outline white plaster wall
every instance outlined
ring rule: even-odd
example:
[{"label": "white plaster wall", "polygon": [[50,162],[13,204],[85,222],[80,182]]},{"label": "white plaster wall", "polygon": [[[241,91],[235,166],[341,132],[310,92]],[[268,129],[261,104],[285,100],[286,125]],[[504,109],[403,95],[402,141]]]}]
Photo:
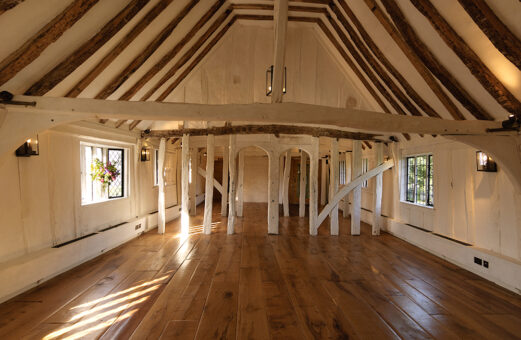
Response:
[{"label": "white plaster wall", "polygon": [[[167,97],[166,101],[216,104],[237,103],[269,103],[271,99],[266,96],[266,70],[273,62],[273,29],[269,27],[248,25],[238,21],[208,55],[176,89]],[[352,107],[369,110],[375,109],[371,101],[367,99],[366,90],[358,84],[358,80],[353,80],[345,66],[337,61],[324,44],[321,37],[312,26],[290,24],[288,28],[288,43],[286,47],[287,85],[287,92],[284,96],[283,101],[324,105],[336,107]]]},{"label": "white plaster wall", "polygon": [[[413,225],[434,233],[471,244],[476,247],[517,260],[521,260],[521,202],[505,172],[499,166],[497,173],[476,172],[475,149],[460,143],[449,141],[440,137],[434,138],[427,136],[421,139],[415,138],[409,142],[400,142],[399,147],[402,160],[408,155],[432,153],[434,157],[434,208],[422,207],[400,201],[399,192],[403,191],[402,186],[393,175],[396,170],[389,171],[384,175],[383,214],[400,223]],[[362,206],[371,210],[372,191],[365,189],[363,193]],[[366,150],[363,157],[371,157],[375,152]],[[369,168],[375,167],[370,158]],[[398,185],[400,190],[395,190]]]},{"label": "white plaster wall", "polygon": [[[101,139],[105,132],[99,131],[91,135],[80,133],[77,127],[65,127],[55,130],[50,130],[40,135],[40,156],[19,159],[13,155],[7,157],[0,165],[0,185],[4,194],[0,196],[0,263],[35,252],[131,219],[157,211],[157,187],[154,186],[153,157],[150,162],[138,162],[138,175],[133,164],[137,139],[132,136],[119,136],[107,131],[106,136],[111,139]],[[128,149],[128,197],[89,205],[81,206],[80,141],[123,147]],[[167,180],[166,197],[167,207],[177,204],[176,171],[177,153],[168,150],[166,166]],[[139,176],[139,188],[135,188],[135,175]],[[136,201],[139,192],[140,200]]]},{"label": "white plaster wall", "polygon": [[244,177],[244,202],[254,202],[267,203],[268,199],[268,178],[269,162],[267,156],[245,156]]}]

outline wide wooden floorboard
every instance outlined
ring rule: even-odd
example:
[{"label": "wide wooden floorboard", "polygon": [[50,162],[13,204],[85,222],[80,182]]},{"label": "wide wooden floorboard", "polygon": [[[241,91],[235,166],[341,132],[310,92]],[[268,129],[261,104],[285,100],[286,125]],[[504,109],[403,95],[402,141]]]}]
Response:
[{"label": "wide wooden floorboard", "polygon": [[266,204],[244,204],[244,217],[237,219],[235,235],[226,235],[226,218],[221,218],[219,206],[214,207],[213,235],[202,235],[202,205],[190,222],[190,235],[180,235],[179,221],[169,222],[165,235],[159,235],[154,230],[0,305],[0,339],[311,339],[517,339],[521,338],[521,297],[386,233],[377,237],[371,236],[370,226],[363,224],[361,236],[349,236],[350,220],[340,217],[340,236],[331,237],[327,219],[315,238],[308,235],[308,219],[298,217],[298,207],[291,206],[291,217],[280,217],[280,235],[267,235]]}]

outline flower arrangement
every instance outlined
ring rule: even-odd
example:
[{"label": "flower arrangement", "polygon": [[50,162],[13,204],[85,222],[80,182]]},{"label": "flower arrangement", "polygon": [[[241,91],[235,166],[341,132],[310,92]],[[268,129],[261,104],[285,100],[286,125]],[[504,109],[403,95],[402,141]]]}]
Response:
[{"label": "flower arrangement", "polygon": [[96,158],[91,165],[91,174],[92,180],[98,180],[104,188],[108,184],[112,183],[120,173],[116,167],[109,162],[105,163]]}]

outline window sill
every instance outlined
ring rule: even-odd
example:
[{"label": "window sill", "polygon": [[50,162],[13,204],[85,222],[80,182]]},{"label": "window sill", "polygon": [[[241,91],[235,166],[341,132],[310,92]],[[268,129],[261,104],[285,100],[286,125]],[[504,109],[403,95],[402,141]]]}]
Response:
[{"label": "window sill", "polygon": [[92,202],[83,202],[82,201],[81,206],[91,206],[99,204],[111,202],[128,199],[130,197],[126,196],[124,197],[118,198],[106,199],[98,201]]},{"label": "window sill", "polygon": [[409,205],[417,207],[424,208],[432,210],[434,210],[434,206],[423,205],[406,201],[400,200],[400,203]]}]

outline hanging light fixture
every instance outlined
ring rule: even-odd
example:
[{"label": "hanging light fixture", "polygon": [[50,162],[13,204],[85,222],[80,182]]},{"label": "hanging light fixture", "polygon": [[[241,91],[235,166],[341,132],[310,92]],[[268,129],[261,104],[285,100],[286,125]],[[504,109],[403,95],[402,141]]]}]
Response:
[{"label": "hanging light fixture", "polygon": [[[267,69],[266,74],[266,96],[270,96],[273,90],[273,72],[274,66],[272,65]],[[286,67],[284,67],[283,78],[283,94],[287,93],[286,92]]]},{"label": "hanging light fixture", "polygon": [[26,157],[35,156],[39,155],[39,143],[38,136],[37,134],[36,138],[30,138],[16,150],[15,155],[18,157]]},{"label": "hanging light fixture", "polygon": [[150,149],[146,147],[142,147],[141,152],[141,161],[143,162],[150,161]]},{"label": "hanging light fixture", "polygon": [[476,153],[476,157],[477,171],[490,172],[497,172],[497,165],[495,161],[489,156],[485,153],[481,151],[477,151]]}]

